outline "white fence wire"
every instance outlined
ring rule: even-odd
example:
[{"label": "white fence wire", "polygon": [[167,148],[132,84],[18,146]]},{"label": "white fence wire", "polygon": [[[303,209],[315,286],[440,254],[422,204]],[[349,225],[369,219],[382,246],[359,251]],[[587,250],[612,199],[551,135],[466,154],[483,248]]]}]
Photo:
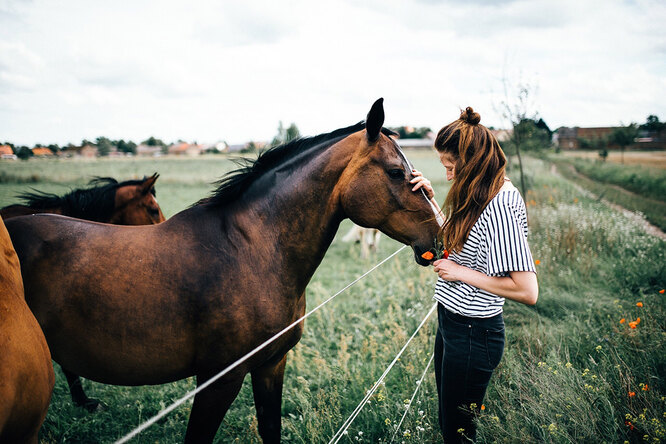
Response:
[{"label": "white fence wire", "polygon": [[300,318],[292,323],[260,345],[211,378],[170,405],[123,437],[116,441],[116,444],[122,444],[127,442],[154,424],[201,391],[203,390],[253,356],[318,310],[339,295],[345,291],[407,247],[407,244],[403,246],[350,283]]},{"label": "white fence wire", "polygon": [[435,302],[418,327],[397,355],[374,385],[368,391],[366,395],[347,420],[343,424],[336,434],[330,439],[329,444],[334,444],[338,442],[366,404],[370,398],[381,384],[389,372],[398,360],[407,347],[417,334],[437,307],[437,302]]}]

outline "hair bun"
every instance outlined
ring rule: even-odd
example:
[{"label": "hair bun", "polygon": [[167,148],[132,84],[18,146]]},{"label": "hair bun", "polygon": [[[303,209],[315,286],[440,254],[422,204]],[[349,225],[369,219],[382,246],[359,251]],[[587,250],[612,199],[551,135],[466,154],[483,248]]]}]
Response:
[{"label": "hair bun", "polygon": [[474,125],[475,125],[479,123],[481,119],[480,114],[479,114],[475,112],[474,111],[472,107],[467,107],[466,109],[461,112],[460,119],[461,120],[469,124]]}]

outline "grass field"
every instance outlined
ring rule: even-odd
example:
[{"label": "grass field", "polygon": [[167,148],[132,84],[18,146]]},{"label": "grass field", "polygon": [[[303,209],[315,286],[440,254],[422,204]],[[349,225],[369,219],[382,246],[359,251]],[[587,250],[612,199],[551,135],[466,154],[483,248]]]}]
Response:
[{"label": "grass field", "polygon": [[[611,163],[630,165],[647,165],[666,170],[666,151],[625,151],[623,155],[620,151],[609,151],[607,161]],[[578,158],[592,160],[599,160],[600,158],[597,151],[563,151],[562,156],[569,158]]]},{"label": "grass field", "polygon": [[[654,442],[666,440],[666,348],[665,295],[659,292],[666,286],[666,243],[643,232],[633,221],[588,196],[563,177],[553,173],[547,161],[527,159],[530,189],[527,196],[532,251],[539,263],[540,299],[534,308],[506,302],[507,343],[503,360],[493,378],[479,422],[479,442],[623,443]],[[327,443],[405,343],[431,307],[435,276],[430,269],[415,265],[408,250],[404,250],[307,320],[302,341],[289,353],[283,400],[283,443]],[[157,195],[167,218],[213,190],[209,182],[235,166],[221,156],[204,159],[108,160],[89,162],[41,161],[0,163],[0,205],[10,204],[14,193],[32,188],[57,191],[84,184],[90,175],[112,175],[120,179],[160,172]],[[42,443],[113,442],[195,386],[192,378],[161,386],[117,387],[84,381],[88,393],[106,403],[104,411],[91,414],[72,406],[62,373],[58,370],[52,404],[41,434]],[[389,442],[430,356],[435,325],[433,315],[340,442]],[[351,224],[346,220],[308,288],[308,308],[315,306],[400,247],[397,243],[383,236],[375,256],[362,260],[358,246],[339,241]],[[431,367],[394,442],[419,443],[438,442],[436,391]],[[249,377],[219,430],[216,442],[259,443]],[[191,403],[187,403],[132,441],[143,443],[181,443]],[[428,152],[409,152],[408,156],[433,182],[441,202],[447,188],[435,154]]]},{"label": "grass field", "polygon": [[666,168],[666,164],[660,165],[660,160],[666,153],[662,152],[631,152],[632,163],[603,162],[587,157],[582,157],[583,153],[566,153],[550,158],[558,166],[559,172],[597,196],[631,211],[642,213],[648,221],[662,230],[666,231]]}]

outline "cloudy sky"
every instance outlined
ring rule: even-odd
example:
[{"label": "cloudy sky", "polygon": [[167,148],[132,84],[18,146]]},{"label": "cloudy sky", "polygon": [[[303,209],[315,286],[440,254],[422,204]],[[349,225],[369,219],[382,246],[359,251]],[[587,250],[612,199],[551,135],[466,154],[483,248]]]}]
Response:
[{"label": "cloudy sky", "polygon": [[562,126],[604,126],[643,122],[650,113],[666,119],[666,4],[663,0],[614,1],[610,0],[440,0],[370,0],[366,1],[250,0],[215,1],[145,0],[94,1],[86,0],[0,0],[0,140],[21,144],[78,142],[102,136],[140,141],[152,135],[168,142],[178,140],[237,143],[273,138],[279,122],[296,123],[305,136],[326,132],[361,121],[376,98],[385,97],[386,126],[413,125],[437,129],[457,117],[461,107],[474,106],[487,126],[505,127],[498,105],[504,100],[515,102],[519,85],[529,85],[529,110],[537,112],[553,129]]}]

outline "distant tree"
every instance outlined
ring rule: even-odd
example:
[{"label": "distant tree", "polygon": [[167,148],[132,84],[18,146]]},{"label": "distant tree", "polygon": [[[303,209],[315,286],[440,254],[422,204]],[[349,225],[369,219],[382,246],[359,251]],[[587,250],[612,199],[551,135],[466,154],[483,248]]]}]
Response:
[{"label": "distant tree", "polygon": [[607,159],[608,155],[608,151],[606,148],[604,148],[600,150],[599,151],[598,153],[600,158],[604,163]]},{"label": "distant tree", "polygon": [[614,129],[610,134],[608,139],[609,143],[614,144],[619,146],[621,151],[621,163],[624,163],[624,152],[627,146],[631,145],[634,141],[638,134],[638,129],[636,124],[633,123],[625,127],[618,127]]},{"label": "distant tree", "polygon": [[59,145],[55,144],[51,144],[47,146],[48,149],[55,154],[59,154],[57,153],[61,150],[60,149]]},{"label": "distant tree", "polygon": [[115,143],[119,152],[128,153],[136,154],[136,148],[137,146],[135,142],[129,141],[126,142],[122,139],[119,140],[115,142]]},{"label": "distant tree", "polygon": [[416,128],[407,126],[399,126],[401,127],[388,128],[390,129],[398,134],[401,139],[417,139],[426,138],[428,134],[432,131],[429,127],[420,127]]},{"label": "distant tree", "polygon": [[285,144],[295,139],[300,137],[300,132],[298,128],[295,123],[291,123],[289,127],[285,129],[281,120],[279,124],[277,133],[271,142],[271,146],[276,146],[280,145]]},{"label": "distant tree", "polygon": [[96,145],[100,156],[108,156],[110,152],[116,148],[113,142],[109,139],[105,137],[98,137],[96,140]]},{"label": "distant tree", "polygon": [[536,120],[532,118],[524,118],[513,125],[513,136],[509,140],[509,148],[515,148],[514,146],[518,141],[521,146],[519,147],[526,151],[537,151],[542,150],[551,146],[551,139],[552,133],[546,124],[542,119]]},{"label": "distant tree", "polygon": [[150,146],[159,146],[166,147],[167,145],[160,139],[154,138],[156,137],[151,136],[151,137],[140,143]]},{"label": "distant tree", "polygon": [[[522,150],[532,145],[531,139],[535,134],[539,134],[536,130],[545,131],[537,127],[536,119],[538,115],[537,111],[532,111],[533,108],[532,97],[535,93],[536,88],[528,83],[520,81],[517,84],[511,83],[506,76],[502,78],[504,97],[495,108],[503,118],[511,126],[513,130],[509,140],[502,145],[511,148],[517,156],[519,165],[520,175],[520,183],[523,196],[526,196],[527,189],[525,181],[522,158],[521,154]],[[542,121],[543,125],[548,126]]]},{"label": "distant tree", "polygon": [[34,155],[32,151],[29,147],[25,146],[21,146],[17,148],[15,153],[18,158],[23,160],[27,160]]},{"label": "distant tree", "polygon": [[258,150],[257,146],[254,141],[253,143],[252,141],[245,145],[243,149],[240,150],[240,153],[246,154],[249,153],[253,153],[257,151]]},{"label": "distant tree", "polygon": [[605,151],[607,148],[608,142],[607,138],[602,137],[590,139],[586,138],[579,137],[577,138],[580,148],[586,150],[596,150]]},{"label": "distant tree", "polygon": [[660,122],[658,117],[655,115],[651,115],[646,118],[646,123],[640,125],[638,129],[645,130],[652,132],[659,132],[666,129],[666,122]]}]

